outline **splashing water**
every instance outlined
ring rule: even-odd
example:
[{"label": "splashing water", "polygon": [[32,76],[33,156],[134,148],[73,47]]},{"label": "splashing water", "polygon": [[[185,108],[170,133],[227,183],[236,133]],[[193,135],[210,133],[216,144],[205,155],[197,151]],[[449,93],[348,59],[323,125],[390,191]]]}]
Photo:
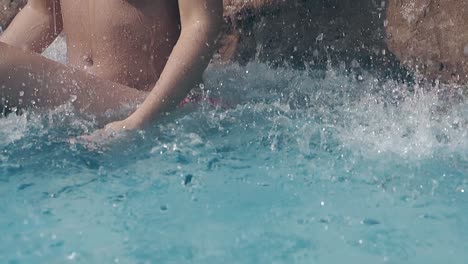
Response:
[{"label": "splashing water", "polygon": [[95,152],[67,144],[67,137],[91,131],[95,124],[80,117],[68,105],[47,113],[8,117],[0,120],[0,162],[1,220],[0,263],[61,263],[71,261],[86,263],[220,263],[358,263],[463,263],[468,256],[465,249],[468,232],[468,104],[461,87],[422,87],[390,81],[381,81],[368,74],[355,79],[352,74],[330,70],[325,72],[270,69],[267,65],[253,63],[243,67],[234,65],[210,68],[207,73],[206,95],[229,102],[229,107],[215,108],[207,103],[186,106],[145,132],[138,133],[102,152]]}]

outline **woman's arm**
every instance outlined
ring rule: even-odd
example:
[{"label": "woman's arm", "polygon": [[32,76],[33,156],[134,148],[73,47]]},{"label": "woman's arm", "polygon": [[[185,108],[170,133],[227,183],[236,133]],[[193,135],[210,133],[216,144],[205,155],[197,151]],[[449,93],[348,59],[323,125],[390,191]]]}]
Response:
[{"label": "woman's arm", "polygon": [[124,129],[138,129],[155,120],[163,113],[171,110],[183,99],[200,79],[208,64],[215,50],[215,42],[218,36],[222,23],[223,4],[222,0],[179,0],[179,5],[182,27],[180,36],[157,83],[153,89],[142,104],[131,116],[124,120],[110,124],[105,128],[117,131]]},{"label": "woman's arm", "polygon": [[52,43],[55,38],[59,35],[63,28],[62,18],[60,8],[60,0],[28,0],[28,2],[24,8],[19,12],[5,31],[0,37],[0,41],[20,48],[40,53]]}]

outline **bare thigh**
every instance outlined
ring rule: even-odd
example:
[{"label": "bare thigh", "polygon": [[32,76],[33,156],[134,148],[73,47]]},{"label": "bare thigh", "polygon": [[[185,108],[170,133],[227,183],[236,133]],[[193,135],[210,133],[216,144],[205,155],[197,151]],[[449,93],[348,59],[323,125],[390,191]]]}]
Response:
[{"label": "bare thigh", "polygon": [[0,42],[0,95],[3,105],[10,108],[52,108],[70,101],[78,110],[99,116],[110,110],[115,110],[123,105],[143,102],[146,93],[120,84],[108,81],[87,73],[47,59],[37,54],[26,52]]}]

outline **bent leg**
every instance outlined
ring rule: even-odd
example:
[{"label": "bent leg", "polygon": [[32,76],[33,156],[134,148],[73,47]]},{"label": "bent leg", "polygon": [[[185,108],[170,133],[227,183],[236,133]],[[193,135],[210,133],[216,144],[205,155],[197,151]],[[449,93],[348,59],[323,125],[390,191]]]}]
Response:
[{"label": "bent leg", "polygon": [[26,52],[0,42],[0,96],[4,105],[10,108],[30,108],[34,107],[45,108],[52,108],[71,101],[75,107],[81,111],[99,116],[110,110],[117,109],[123,105],[143,102],[146,93],[130,87],[105,80],[84,72],[47,59],[37,54]]}]

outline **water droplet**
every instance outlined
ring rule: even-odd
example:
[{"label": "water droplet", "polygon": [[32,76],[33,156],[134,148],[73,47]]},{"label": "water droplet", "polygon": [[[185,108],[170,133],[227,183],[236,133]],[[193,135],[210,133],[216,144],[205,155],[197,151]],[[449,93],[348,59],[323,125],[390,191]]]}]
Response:
[{"label": "water droplet", "polygon": [[70,99],[71,102],[75,102],[77,100],[77,96],[76,95],[72,95],[71,94]]},{"label": "water droplet", "polygon": [[20,91],[19,94],[20,97],[24,96],[24,91]]},{"label": "water droplet", "polygon": [[324,38],[324,34],[322,33],[320,33],[316,38],[317,43],[318,41],[322,41]]}]

